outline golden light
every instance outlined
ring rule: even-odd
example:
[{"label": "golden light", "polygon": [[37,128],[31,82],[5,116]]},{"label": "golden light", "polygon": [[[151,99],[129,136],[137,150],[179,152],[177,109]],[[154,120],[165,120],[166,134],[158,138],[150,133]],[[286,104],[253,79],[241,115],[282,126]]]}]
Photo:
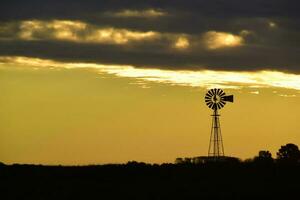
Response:
[{"label": "golden light", "polygon": [[79,21],[55,20],[49,21],[34,20],[30,21],[25,21],[21,22],[20,27],[20,31],[19,35],[20,39],[27,40],[42,40],[46,39],[59,40],[63,40],[84,43],[102,43],[121,44],[125,44],[129,42],[154,39],[159,37],[159,34],[157,32],[149,31],[146,32],[132,31],[124,29],[110,28],[112,27],[101,28],[95,27]]},{"label": "golden light", "polygon": [[33,37],[34,32],[43,30],[43,27],[39,20],[33,20],[31,21],[23,21],[20,25],[21,33],[20,31],[19,36],[21,39],[28,40],[32,40],[37,39]]},{"label": "golden light", "polygon": [[243,45],[244,41],[243,37],[229,33],[223,32],[210,31],[204,34],[204,41],[208,49],[216,49],[228,47],[235,47]]},{"label": "golden light", "polygon": [[124,29],[106,28],[104,29],[99,29],[88,35],[84,39],[85,42],[107,43],[121,44],[125,44],[131,41],[149,40],[157,38],[159,35],[158,33],[151,31],[145,32],[129,31]]},{"label": "golden light", "polygon": [[238,89],[245,88],[267,88],[271,87],[276,88],[283,88],[296,90],[300,90],[300,75],[274,71],[241,72],[220,71],[206,70],[193,71],[183,70],[179,71],[172,70],[150,69],[143,69],[128,65],[109,65],[103,64],[81,63],[70,63],[60,62],[44,59],[24,57],[0,57],[0,66],[6,64],[12,64],[16,66],[29,66],[37,68],[45,67],[73,69],[74,68],[87,68],[95,70],[100,73],[106,73],[115,75],[119,77],[127,77],[139,79],[141,81],[146,81],[185,86],[208,88],[217,87]]},{"label": "golden light", "polygon": [[123,10],[115,13],[107,12],[109,13],[105,13],[110,16],[117,17],[142,17],[147,18],[160,17],[166,15],[166,13],[158,10],[152,9],[148,9],[146,10]]},{"label": "golden light", "polygon": [[182,36],[180,36],[176,41],[174,47],[175,45],[175,48],[181,49],[185,49],[189,47],[190,45],[189,41],[186,37]]},{"label": "golden light", "polygon": [[270,28],[276,28],[277,26],[278,25],[274,22],[269,22],[268,24]]}]

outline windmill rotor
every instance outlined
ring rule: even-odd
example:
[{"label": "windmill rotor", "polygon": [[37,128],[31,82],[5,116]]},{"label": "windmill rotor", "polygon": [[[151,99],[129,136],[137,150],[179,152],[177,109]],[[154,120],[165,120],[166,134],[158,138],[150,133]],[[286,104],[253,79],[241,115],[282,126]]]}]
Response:
[{"label": "windmill rotor", "polygon": [[214,88],[214,89],[209,90],[206,95],[205,98],[206,105],[210,108],[214,110],[218,110],[223,108],[226,104],[226,102],[233,102],[233,95],[226,96],[226,94],[223,90]]}]

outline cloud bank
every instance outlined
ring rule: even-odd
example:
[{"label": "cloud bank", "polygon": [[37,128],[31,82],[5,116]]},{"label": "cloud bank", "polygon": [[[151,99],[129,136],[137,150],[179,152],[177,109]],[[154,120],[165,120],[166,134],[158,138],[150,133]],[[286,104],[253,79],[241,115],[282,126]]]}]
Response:
[{"label": "cloud bank", "polygon": [[[111,74],[120,77],[127,77],[137,79],[139,84],[144,88],[149,88],[145,85],[149,82],[163,83],[180,86],[197,87],[208,89],[217,87],[235,89],[240,89],[244,88],[251,89],[263,88],[282,89],[300,90],[300,75],[271,71],[243,72],[238,72],[203,70],[199,71],[177,70],[145,69],[139,69],[133,66],[127,65],[110,65],[91,63],[82,63],[60,62],[51,60],[25,57],[0,57],[0,66],[24,66],[33,68],[37,70],[43,68],[58,69],[62,68],[69,69],[83,68],[95,70],[98,73],[102,73]],[[286,95],[282,97],[296,97],[297,95],[293,93],[293,96]],[[253,94],[259,94],[259,91],[254,91]],[[284,94],[277,94],[281,96]]]},{"label": "cloud bank", "polygon": [[105,0],[101,1],[91,0],[83,2],[76,0],[46,0],[42,2],[31,0],[26,1],[16,0],[5,0],[1,2],[0,15],[0,56],[26,56],[53,59],[62,61],[83,62],[123,65],[130,65],[142,68],[153,68],[179,70],[201,70],[246,71],[266,70],[287,71],[300,74],[300,25],[298,8],[300,3],[294,0],[269,0],[261,1],[257,0],[249,1],[231,0],[227,1],[217,0],[208,1],[204,0],[194,1],[167,0],[163,1],[152,0],[148,1],[132,0]]}]

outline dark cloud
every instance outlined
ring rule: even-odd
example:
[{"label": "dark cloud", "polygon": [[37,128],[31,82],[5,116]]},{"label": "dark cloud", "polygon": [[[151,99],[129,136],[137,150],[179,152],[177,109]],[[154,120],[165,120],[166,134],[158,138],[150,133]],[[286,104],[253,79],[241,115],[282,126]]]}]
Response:
[{"label": "dark cloud", "polygon": [[[71,0],[46,0],[42,1],[36,0],[21,1],[13,0],[1,0],[0,17],[1,26],[0,31],[0,55],[9,55],[30,56],[65,60],[120,64],[129,64],[141,67],[148,67],[182,69],[201,69],[199,68],[230,70],[249,70],[272,69],[287,71],[300,72],[300,22],[299,1],[293,0],[254,0],[250,1],[232,0],[227,1],[223,0],[201,0],[197,1],[191,0],[168,0],[164,1],[154,0],[147,1],[133,0],[89,0],[85,1]],[[142,32],[149,31],[155,31],[161,34],[169,35],[156,40],[131,43],[126,45],[82,43],[45,38],[38,41],[23,41],[17,38],[20,30],[19,22],[26,20],[54,20],[52,19],[78,20],[99,28],[104,27],[113,27]],[[242,36],[244,40],[244,45],[231,48],[222,48],[214,50],[204,48],[201,42],[202,35],[209,31],[223,32],[241,36],[245,29],[249,33]],[[163,11],[167,15],[153,18],[141,17],[114,17],[106,14],[126,10],[132,10],[141,11],[151,9]],[[182,50],[172,49],[172,43],[178,35],[186,34],[190,42],[189,48]]]},{"label": "dark cloud", "polygon": [[209,1],[205,0],[200,0],[196,1],[192,0],[165,0],[167,1],[155,0],[144,1],[136,0],[87,0],[83,1],[75,0],[45,0],[41,1],[37,0],[1,0],[1,19],[13,19],[36,18],[86,18],[92,18],[92,16],[97,16],[100,12],[127,9],[134,9],[157,8],[173,12],[173,11],[204,16],[233,18],[256,17],[299,17],[299,2],[296,0],[253,0],[249,1],[233,0],[213,0]]},{"label": "dark cloud", "polygon": [[[140,48],[141,50],[123,48],[118,46],[108,45],[95,45],[61,42],[24,42],[20,41],[11,43],[13,42],[1,42],[0,49],[0,55],[12,56],[16,55],[43,58],[47,58],[64,61],[93,62],[111,64],[128,64],[143,67],[171,69],[206,69],[229,70],[236,70],[238,71],[245,70],[249,71],[265,69],[277,69],[283,71],[291,71],[300,72],[298,63],[300,63],[300,51],[296,50],[291,53],[282,53],[286,50],[278,49],[263,48],[254,46],[247,48],[243,47],[228,51],[208,52],[194,52],[187,54],[155,50],[160,45],[153,45],[149,47]],[[241,62],[246,64],[241,66]]]}]

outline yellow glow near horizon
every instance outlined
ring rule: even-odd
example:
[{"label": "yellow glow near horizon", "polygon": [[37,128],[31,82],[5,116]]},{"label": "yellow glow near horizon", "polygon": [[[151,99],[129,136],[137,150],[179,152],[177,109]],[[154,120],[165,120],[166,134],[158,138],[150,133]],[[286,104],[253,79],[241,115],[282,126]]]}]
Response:
[{"label": "yellow glow near horizon", "polygon": [[267,87],[282,88],[300,90],[300,75],[274,71],[239,72],[205,70],[194,71],[180,70],[144,69],[138,68],[128,65],[111,65],[87,63],[67,63],[44,59],[23,57],[0,57],[0,64],[10,64],[26,66],[26,65],[36,67],[37,69],[41,67],[64,68],[70,69],[75,68],[88,68],[93,69],[100,73],[106,73],[115,75],[121,77],[127,77],[134,78],[145,81],[164,83],[184,86],[210,88],[217,87],[238,89],[243,88],[269,88]]},{"label": "yellow glow near horizon", "polygon": [[274,156],[281,145],[288,143],[300,144],[299,126],[300,108],[299,104],[300,92],[300,74],[295,74],[272,71],[242,72],[230,72],[206,70],[192,71],[184,71],[136,68],[129,65],[111,65],[87,63],[60,62],[46,59],[23,57],[0,57],[0,83],[1,99],[0,154],[1,162],[8,163],[58,164],[63,165],[83,165],[105,163],[125,163],[129,160],[155,163],[172,162],[178,157],[195,157],[207,154],[211,123],[211,110],[205,105],[204,98],[207,88],[218,87],[236,89],[223,89],[226,93],[235,95],[235,104],[228,105],[221,112],[222,117],[221,121],[226,155],[238,157],[243,159],[253,157],[260,150],[265,149],[271,151]]},{"label": "yellow glow near horizon", "polygon": [[209,49],[215,49],[227,47],[235,47],[240,46],[243,44],[244,40],[241,36],[223,32],[209,31],[204,36],[204,40],[206,44]]}]

